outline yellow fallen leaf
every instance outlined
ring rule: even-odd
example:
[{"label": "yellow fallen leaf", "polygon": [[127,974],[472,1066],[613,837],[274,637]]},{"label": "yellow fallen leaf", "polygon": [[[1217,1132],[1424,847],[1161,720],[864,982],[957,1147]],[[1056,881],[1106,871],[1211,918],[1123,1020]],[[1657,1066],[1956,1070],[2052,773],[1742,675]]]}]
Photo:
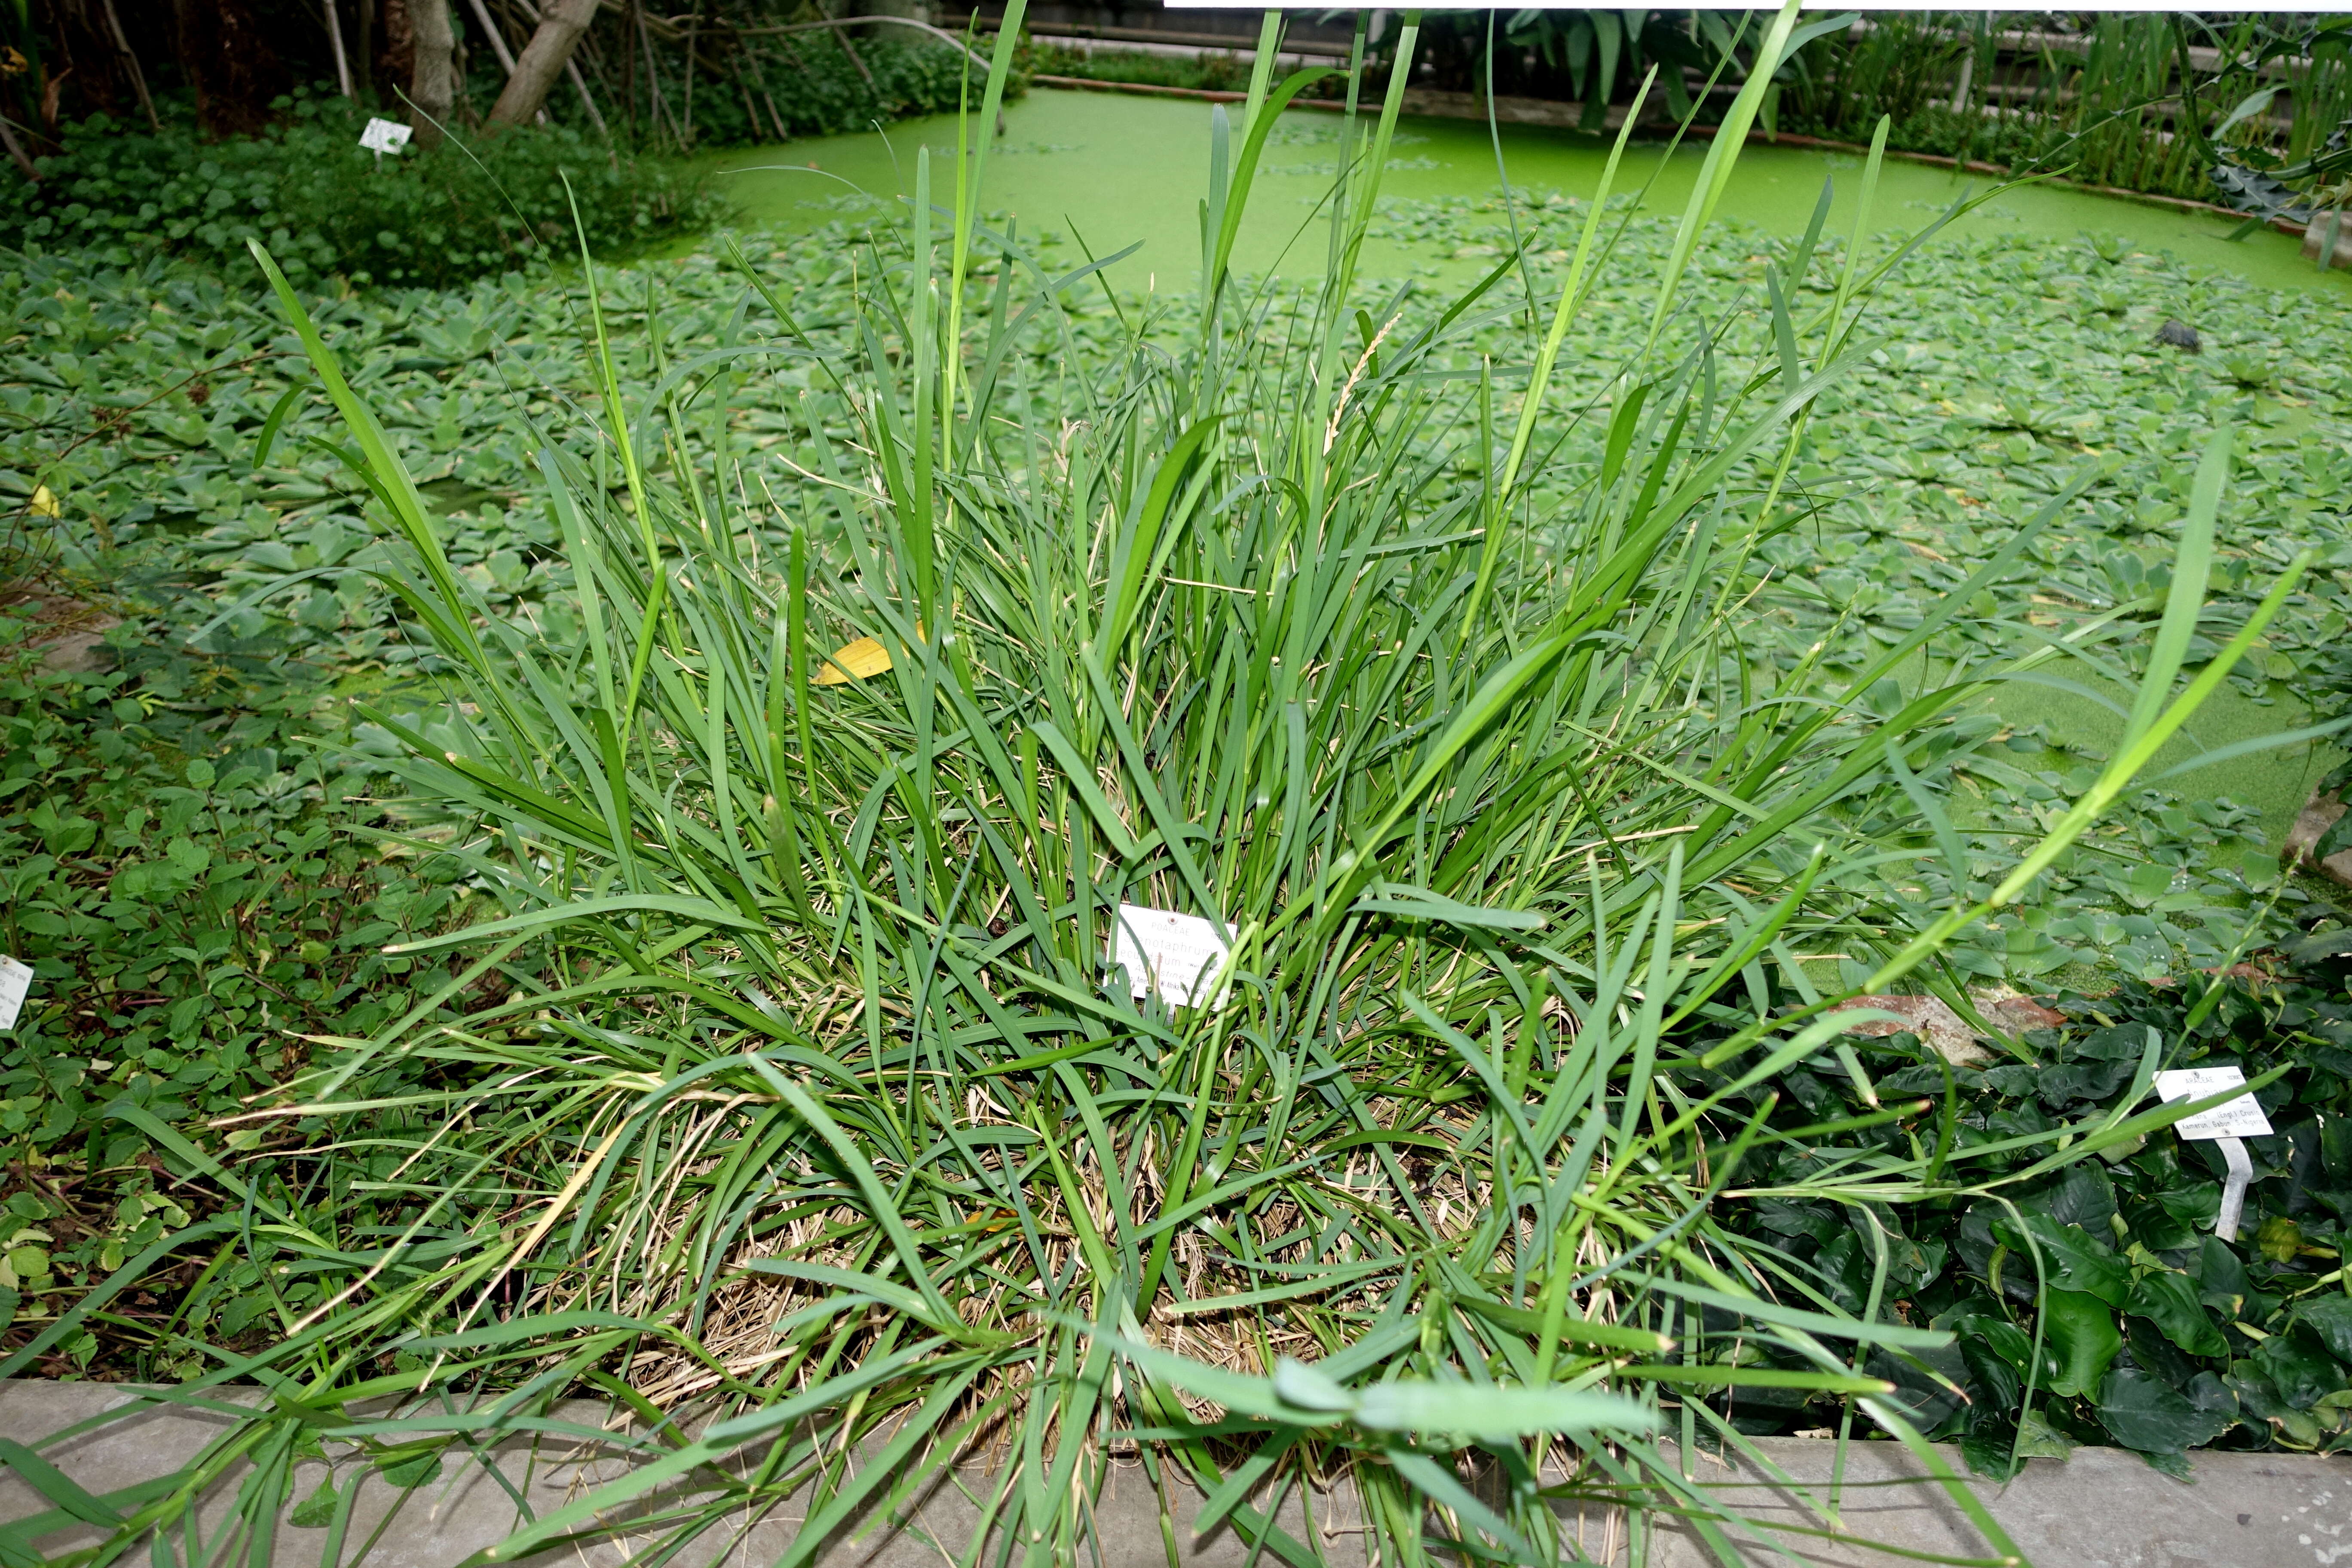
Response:
[{"label": "yellow fallen leaf", "polygon": [[812,679],[812,685],[844,685],[852,678],[862,679],[889,670],[892,667],[890,657],[881,643],[872,637],[861,637],[835,650]]},{"label": "yellow fallen leaf", "polygon": [[58,501],[51,490],[45,485],[37,485],[29,502],[29,510],[33,514],[55,519],[61,516]]}]

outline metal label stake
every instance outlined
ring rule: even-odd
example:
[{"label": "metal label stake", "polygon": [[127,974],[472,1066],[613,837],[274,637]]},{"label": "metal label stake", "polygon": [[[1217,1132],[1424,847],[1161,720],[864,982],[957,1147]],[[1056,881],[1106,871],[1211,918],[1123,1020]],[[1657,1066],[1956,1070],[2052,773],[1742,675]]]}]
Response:
[{"label": "metal label stake", "polygon": [[[2217,1141],[2225,1162],[2226,1176],[2214,1233],[2222,1240],[2235,1240],[2252,1173],[2251,1159],[2241,1139],[2250,1136],[2270,1136],[2273,1130],[2253,1095],[2244,1094],[2175,1123],[2174,1131],[2181,1139]],[[2229,1066],[2181,1069],[2156,1074],[2154,1083],[2160,1100],[2167,1103],[2204,1099],[2244,1084],[2244,1075],[2238,1067]]]}]

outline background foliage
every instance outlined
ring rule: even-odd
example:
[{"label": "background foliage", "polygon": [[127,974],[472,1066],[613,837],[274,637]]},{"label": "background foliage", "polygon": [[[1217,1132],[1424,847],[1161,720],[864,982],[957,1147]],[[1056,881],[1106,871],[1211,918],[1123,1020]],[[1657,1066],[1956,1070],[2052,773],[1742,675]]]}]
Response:
[{"label": "background foliage", "polygon": [[[838,31],[822,31],[764,41],[754,47],[738,76],[744,89],[732,96],[715,94],[697,111],[693,142],[697,147],[761,144],[790,138],[863,131],[901,117],[953,112],[967,94],[978,99],[981,74],[960,49],[933,39],[908,37],[887,28],[868,28],[853,41]],[[1008,86],[1008,96],[1017,97],[1025,85],[1025,68]]]},{"label": "background foliage", "polygon": [[[1885,116],[1890,148],[2014,170],[2052,171],[2091,184],[2227,204],[2248,212],[2304,216],[2340,200],[2351,162],[2340,129],[2352,112],[2352,37],[2339,18],[2273,13],[2200,16],[1925,11],[1874,14],[1812,38],[1778,68],[1759,121],[1769,131],[1864,143]],[[1715,12],[1561,9],[1433,13],[1422,32],[1417,86],[1539,99],[1582,105],[1582,128],[1601,131],[1610,106],[1626,107],[1650,63],[1662,66],[1652,113],[1713,124],[1748,69],[1759,29]],[[1053,74],[1229,90],[1248,68],[1231,54],[1098,49],[1084,55],[1041,40]],[[1399,24],[1392,16],[1367,37],[1376,58],[1394,44]],[[1734,62],[1705,90],[1727,48]]]},{"label": "background foliage", "polygon": [[346,99],[299,93],[278,101],[285,118],[257,136],[205,140],[191,120],[175,118],[161,134],[99,116],[59,131],[60,152],[37,161],[44,177],[0,212],[0,243],[122,264],[153,252],[185,257],[220,269],[244,269],[247,239],[263,240],[305,281],[340,274],[351,282],[438,287],[480,275],[531,267],[576,245],[568,184],[591,247],[621,250],[708,222],[715,209],[699,179],[661,158],[621,156],[583,132],[562,127],[514,128],[379,158],[357,145],[366,113]]}]

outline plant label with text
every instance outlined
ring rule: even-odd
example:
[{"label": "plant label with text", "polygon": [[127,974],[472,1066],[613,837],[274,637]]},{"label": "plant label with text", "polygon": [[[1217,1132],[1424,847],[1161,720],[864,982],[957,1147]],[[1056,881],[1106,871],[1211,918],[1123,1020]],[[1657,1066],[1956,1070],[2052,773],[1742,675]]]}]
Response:
[{"label": "plant label with text", "polygon": [[[1155,991],[1172,1005],[1199,1005],[1208,999],[1202,994],[1218,976],[1230,951],[1228,933],[1207,919],[1124,903],[1118,907],[1112,962],[1127,971],[1132,997],[1141,1001]],[[1231,992],[1229,978],[1217,991],[1213,1005],[1222,1006]]]},{"label": "plant label with text", "polygon": [[29,966],[12,957],[0,954],[0,1030],[15,1028],[23,1005],[28,995],[35,973]]},{"label": "plant label with text", "polygon": [[[2173,1130],[2183,1139],[2238,1138],[2270,1135],[2273,1130],[2255,1098],[2248,1093],[2177,1122]],[[2168,1103],[2206,1098],[2245,1082],[2241,1068],[2231,1066],[2180,1069],[2155,1074],[2154,1083],[2160,1100]]]},{"label": "plant label with text", "polygon": [[400,152],[410,141],[413,135],[412,128],[400,122],[371,116],[360,138],[360,147],[377,154]]}]

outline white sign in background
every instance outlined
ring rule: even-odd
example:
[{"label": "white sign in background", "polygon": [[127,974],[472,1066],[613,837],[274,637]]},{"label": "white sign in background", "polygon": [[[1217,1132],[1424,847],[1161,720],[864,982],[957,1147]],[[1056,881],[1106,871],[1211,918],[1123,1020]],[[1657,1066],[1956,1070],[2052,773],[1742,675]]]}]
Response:
[{"label": "white sign in background", "polygon": [[[1203,918],[1122,903],[1118,909],[1112,956],[1114,963],[1127,971],[1132,997],[1140,1001],[1155,992],[1165,1000],[1177,1005],[1199,1005],[1208,999],[1204,994],[1229,953],[1229,935],[1216,924]],[[1229,979],[1217,992],[1213,1005],[1223,1006],[1231,989]]]},{"label": "white sign in background", "polygon": [[29,966],[12,957],[0,954],[0,1030],[14,1028],[29,993],[35,973]]},{"label": "white sign in background", "polygon": [[410,141],[414,132],[410,126],[376,117],[371,117],[362,132],[359,143],[362,148],[380,155],[385,153],[399,153]]}]

